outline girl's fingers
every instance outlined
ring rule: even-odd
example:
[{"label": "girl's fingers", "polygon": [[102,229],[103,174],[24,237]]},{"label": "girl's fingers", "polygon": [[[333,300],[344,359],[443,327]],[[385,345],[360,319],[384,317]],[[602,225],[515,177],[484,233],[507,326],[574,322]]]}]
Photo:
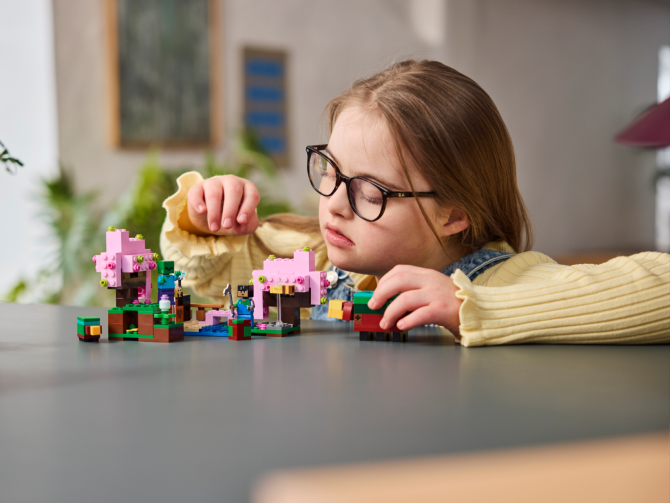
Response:
[{"label": "girl's fingers", "polygon": [[429,270],[413,266],[403,266],[395,266],[391,271],[382,277],[376,288],[372,297],[368,303],[369,309],[380,309],[388,299],[399,293],[419,288],[425,284],[425,276],[424,272]]},{"label": "girl's fingers", "polygon": [[[425,290],[411,290],[403,293],[390,303],[384,314],[383,318],[380,324],[381,328],[386,329],[394,325],[409,312],[417,310],[429,304],[432,299],[426,298]],[[401,328],[404,330],[409,328]]]},{"label": "girl's fingers", "polygon": [[239,179],[235,178],[231,178],[224,181],[224,187],[223,210],[221,218],[221,225],[223,229],[232,229],[235,225],[243,194],[243,182]]},{"label": "girl's fingers", "polygon": [[418,309],[398,321],[397,325],[400,330],[409,330],[418,326],[436,323],[439,325],[443,326],[455,336],[456,340],[460,340],[460,334],[458,318],[454,318],[452,322],[441,322],[442,313],[439,306],[433,305],[431,304]]},{"label": "girl's fingers", "polygon": [[258,190],[254,184],[249,182],[244,185],[242,203],[239,208],[237,216],[237,223],[243,227],[251,221],[253,213],[255,215],[255,210],[260,201],[260,195]]},{"label": "girl's fingers", "polygon": [[[440,314],[438,311],[438,307],[433,305],[428,305],[414,311],[398,321],[398,328],[401,330],[408,330],[423,325],[436,323]],[[457,337],[459,336],[458,326],[444,326]]]},{"label": "girl's fingers", "polygon": [[219,183],[211,182],[208,180],[204,185],[204,194],[207,213],[207,219],[209,230],[212,232],[216,232],[220,229],[221,213],[221,209],[223,194],[223,186]]},{"label": "girl's fingers", "polygon": [[205,199],[204,194],[203,183],[199,183],[190,188],[188,195],[188,204],[196,214],[204,214],[206,211]]}]

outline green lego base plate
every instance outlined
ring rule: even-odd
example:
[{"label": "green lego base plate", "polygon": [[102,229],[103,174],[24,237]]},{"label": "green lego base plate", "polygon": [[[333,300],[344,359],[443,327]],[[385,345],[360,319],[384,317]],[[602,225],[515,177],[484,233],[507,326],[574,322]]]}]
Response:
[{"label": "green lego base plate", "polygon": [[125,306],[121,307],[114,307],[108,310],[108,314],[121,314],[125,312],[137,312],[140,314],[155,314],[161,312],[156,302],[151,304],[129,304]]},{"label": "green lego base plate", "polygon": [[128,338],[148,339],[153,339],[154,337],[153,335],[149,335],[132,333],[127,333],[123,335],[123,337]]},{"label": "green lego base plate", "polygon": [[300,330],[300,326],[296,326],[298,327],[294,327],[278,329],[274,328],[270,329],[265,329],[255,328],[251,329],[251,333],[254,334],[266,335],[267,334],[287,334],[296,331]]}]

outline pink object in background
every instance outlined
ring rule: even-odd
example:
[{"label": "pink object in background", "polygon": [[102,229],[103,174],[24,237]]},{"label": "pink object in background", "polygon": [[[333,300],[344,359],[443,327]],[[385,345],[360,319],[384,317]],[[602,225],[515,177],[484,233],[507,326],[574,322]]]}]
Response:
[{"label": "pink object in background", "polygon": [[615,141],[621,144],[638,147],[661,148],[670,146],[670,97],[664,101],[653,106],[637,118],[625,129],[615,136]]}]

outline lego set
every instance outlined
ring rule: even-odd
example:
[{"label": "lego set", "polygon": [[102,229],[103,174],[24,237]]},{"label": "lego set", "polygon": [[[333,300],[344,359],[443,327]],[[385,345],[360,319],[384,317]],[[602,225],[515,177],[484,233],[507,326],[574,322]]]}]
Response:
[{"label": "lego set", "polygon": [[[185,276],[182,272],[174,270],[174,262],[158,260],[159,255],[146,248],[142,235],[130,238],[127,230],[110,227],[106,234],[106,251],[93,257],[97,272],[101,274],[100,286],[116,291],[116,306],[108,310],[108,340],[167,342],[183,340],[185,335],[227,337],[232,340],[250,340],[252,335],[282,337],[300,332],[300,308],[326,303],[326,289],[329,285],[325,272],[315,270],[314,251],[307,247],[295,251],[293,259],[271,256],[263,262],[263,269],[253,271],[249,284],[237,286],[237,300],[233,302],[230,284],[222,294],[230,299],[227,311],[222,304],[191,303],[189,295],[183,295],[181,283]],[[102,332],[99,318],[78,317],[76,334],[81,341],[98,341]],[[158,303],[151,303],[151,271],[158,269],[157,283]],[[270,306],[277,306],[277,321],[260,321],[268,318]],[[191,309],[197,309],[194,320]]]},{"label": "lego set", "polygon": [[272,337],[281,337],[294,333],[298,333],[300,329],[300,308],[313,306],[326,303],[328,282],[325,271],[315,271],[315,253],[308,247],[294,251],[294,258],[277,258],[271,254],[263,263],[263,269],[253,271],[247,295],[254,300],[253,315],[256,319],[266,319],[269,315],[269,306],[277,307],[277,321],[273,323],[257,323],[255,328],[250,329],[252,334],[264,335]]},{"label": "lego set", "polygon": [[348,321],[353,321],[354,331],[359,332],[359,337],[361,341],[382,341],[407,342],[408,332],[401,330],[395,325],[387,329],[382,329],[379,324],[383,317],[385,311],[392,299],[386,302],[382,308],[375,310],[370,309],[367,305],[373,295],[374,291],[364,291],[354,293],[353,301],[331,300],[328,305],[328,316],[332,318]]},{"label": "lego set", "polygon": [[[190,307],[185,311],[183,306],[191,300],[179,293],[180,312],[176,306],[174,278],[172,290],[158,288],[160,300],[157,304],[151,302],[151,293],[152,289],[151,272],[157,268],[165,284],[170,276],[174,277],[174,262],[158,261],[159,255],[146,248],[143,237],[139,235],[131,239],[127,230],[110,227],[106,234],[106,250],[92,259],[101,276],[100,285],[116,291],[116,306],[108,310],[108,340],[123,340],[161,342],[171,342],[183,340],[184,336],[183,324],[186,311],[190,314]],[[86,319],[78,318],[78,334],[83,341],[80,332],[80,319],[86,331]],[[170,312],[175,304],[174,314]],[[98,332],[97,341],[100,335],[98,326]]]}]

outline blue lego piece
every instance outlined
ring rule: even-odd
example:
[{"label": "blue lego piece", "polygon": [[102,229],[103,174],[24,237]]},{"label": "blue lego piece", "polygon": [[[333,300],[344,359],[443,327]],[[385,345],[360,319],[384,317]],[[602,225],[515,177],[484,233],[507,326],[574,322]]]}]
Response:
[{"label": "blue lego piece", "polygon": [[78,318],[77,323],[78,325],[85,326],[96,326],[101,324],[99,318],[86,320],[82,320]]},{"label": "blue lego piece", "polygon": [[251,329],[255,328],[253,310],[251,307],[251,303],[249,299],[239,299],[234,303],[237,315],[237,319],[249,319],[251,322]]},{"label": "blue lego piece", "polygon": [[184,336],[199,336],[222,337],[228,337],[228,324],[225,322],[217,324],[208,326],[202,326],[199,332],[184,332]]},{"label": "blue lego piece", "polygon": [[160,274],[157,281],[157,285],[159,289],[170,289],[174,290],[175,286],[175,276],[172,274],[168,275]]}]

